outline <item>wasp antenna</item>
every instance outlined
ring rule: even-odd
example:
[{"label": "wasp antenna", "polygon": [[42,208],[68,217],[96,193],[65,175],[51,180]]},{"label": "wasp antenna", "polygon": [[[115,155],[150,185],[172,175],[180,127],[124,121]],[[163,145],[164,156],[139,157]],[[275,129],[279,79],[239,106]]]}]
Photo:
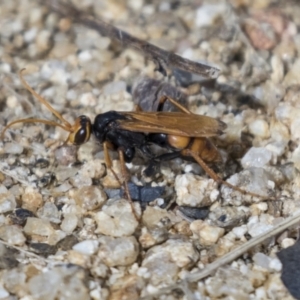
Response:
[{"label": "wasp antenna", "polygon": [[[34,91],[32,87],[30,87],[23,77],[22,72],[27,69],[24,68],[19,71],[19,76],[22,83],[25,88],[33,95],[44,105],[48,108],[48,110],[52,112],[64,125],[66,127],[63,127],[57,123],[55,123],[57,127],[58,126],[59,126],[65,129],[66,128],[68,128],[67,131],[71,131],[72,130],[72,126],[68,121],[63,118],[61,114],[57,111],[41,96],[36,92]],[[49,123],[41,122],[47,124]]]},{"label": "wasp antenna", "polygon": [[69,132],[72,132],[72,128],[65,126],[56,122],[42,119],[32,118],[34,119],[21,119],[14,121],[10,123],[5,126],[1,133],[1,137],[0,138],[3,139],[4,137],[4,135],[7,129],[11,127],[13,125],[20,123],[41,123],[53,126],[57,126]]}]

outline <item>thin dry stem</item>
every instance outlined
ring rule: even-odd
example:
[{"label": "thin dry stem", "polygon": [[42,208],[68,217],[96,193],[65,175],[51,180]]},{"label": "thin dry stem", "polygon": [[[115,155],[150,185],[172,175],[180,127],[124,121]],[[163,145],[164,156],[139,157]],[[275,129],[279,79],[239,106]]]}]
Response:
[{"label": "thin dry stem", "polygon": [[186,71],[198,74],[207,78],[216,78],[219,73],[219,69],[203,64],[186,59],[178,55],[160,48],[137,38],[118,28],[92,16],[84,12],[80,11],[74,6],[72,4],[57,0],[40,1],[43,5],[47,5],[52,10],[64,17],[70,18],[74,22],[78,23],[95,30],[103,36],[107,36],[121,43],[125,47],[130,47],[142,52],[143,55],[149,58],[158,64],[160,70],[165,74],[167,74],[167,68],[177,68]]}]

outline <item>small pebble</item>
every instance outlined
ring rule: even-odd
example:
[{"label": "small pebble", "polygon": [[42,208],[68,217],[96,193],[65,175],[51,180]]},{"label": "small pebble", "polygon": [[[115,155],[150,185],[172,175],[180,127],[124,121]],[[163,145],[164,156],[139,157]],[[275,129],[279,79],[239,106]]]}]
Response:
[{"label": "small pebble", "polygon": [[142,265],[140,269],[138,274],[143,277],[148,279],[152,285],[156,286],[162,283],[169,284],[175,283],[178,273],[179,269],[175,262],[173,261],[169,252],[163,251],[158,251],[152,252],[150,248],[146,256],[143,260]]},{"label": "small pebble", "polygon": [[105,173],[105,167],[103,163],[103,160],[99,159],[96,159],[92,158],[94,159],[89,159],[84,163],[79,172],[82,176],[89,177],[95,179],[99,179],[103,177]]},{"label": "small pebble", "polygon": [[254,263],[262,268],[267,269],[269,268],[269,266],[271,259],[266,255],[262,253],[259,252],[257,253],[253,256],[253,259]]},{"label": "small pebble", "polygon": [[43,204],[43,199],[41,194],[32,188],[28,187],[29,188],[26,188],[24,193],[22,196],[22,208],[27,209],[33,212],[36,212]]},{"label": "small pebble", "polygon": [[164,228],[156,228],[149,230],[145,227],[143,227],[142,230],[141,234],[139,238],[139,241],[142,247],[145,249],[149,248],[157,244],[164,242],[168,237],[168,231]]},{"label": "small pebble", "polygon": [[148,229],[155,228],[161,224],[164,224],[164,221],[165,220],[169,220],[168,224],[165,224],[167,226],[171,226],[172,222],[175,222],[175,215],[170,212],[155,206],[156,207],[147,206],[146,209],[143,214],[142,218],[142,222]]},{"label": "small pebble", "polygon": [[99,250],[97,254],[100,259],[109,267],[118,266],[124,266],[134,263],[139,253],[138,243],[133,236],[125,237],[115,237],[117,238],[103,236],[99,240],[100,245]]},{"label": "small pebble", "polygon": [[61,166],[59,167],[58,167],[55,173],[55,176],[58,182],[63,182],[70,178],[75,176],[77,174],[78,170],[77,168],[73,167],[65,167]]},{"label": "small pebble", "polygon": [[4,147],[4,151],[5,153],[14,154],[20,154],[22,153],[24,149],[23,146],[17,143],[6,143]]},{"label": "small pebble", "polygon": [[16,203],[15,197],[10,193],[8,192],[4,192],[5,190],[8,191],[7,190],[2,184],[2,190],[0,185],[0,190],[1,188],[2,192],[0,192],[0,213],[5,213],[11,211],[13,211],[16,207],[17,204]]},{"label": "small pebble", "polygon": [[93,94],[91,93],[84,93],[80,96],[79,100],[82,105],[89,106],[95,106],[96,104],[96,100],[97,100]]},{"label": "small pebble", "polygon": [[19,227],[15,225],[5,225],[0,227],[0,238],[5,241],[9,244],[13,245],[22,246],[26,241],[26,239],[20,227]]},{"label": "small pebble", "polygon": [[83,268],[87,268],[90,262],[90,260],[89,256],[77,251],[71,250],[69,250],[68,253],[68,258],[70,262],[70,263],[75,265],[80,266]]},{"label": "small pebble", "polygon": [[27,220],[26,224],[24,228],[24,232],[28,235],[34,235],[49,236],[53,234],[54,232],[54,230],[49,221],[31,217],[30,216]]},{"label": "small pebble", "polygon": [[70,178],[70,182],[73,186],[77,188],[81,188],[87,186],[91,186],[93,182],[92,183],[92,178],[86,176],[81,172],[79,171],[74,177]]},{"label": "small pebble", "polygon": [[249,132],[255,136],[257,136],[261,138],[268,138],[270,134],[268,123],[264,120],[260,120],[258,119],[249,124]]},{"label": "small pebble", "polygon": [[185,174],[183,175],[177,175],[175,182],[175,189],[177,194],[176,203],[181,206],[199,207],[208,206],[217,200],[219,194],[215,192],[217,184],[213,179],[209,179],[203,178],[199,176],[191,174]]},{"label": "small pebble", "polygon": [[258,222],[258,223],[250,225],[250,227],[248,224],[248,233],[253,237],[258,236],[263,233],[273,228],[273,226],[272,225]]},{"label": "small pebble", "polygon": [[296,241],[294,240],[296,239],[288,238],[284,238],[281,243],[281,247],[284,248],[284,249],[294,245]]},{"label": "small pebble", "polygon": [[62,230],[68,234],[72,233],[76,228],[78,224],[78,218],[75,214],[67,213],[69,214],[64,214],[64,217],[62,222],[60,226]]},{"label": "small pebble", "polygon": [[205,246],[216,244],[219,238],[223,236],[225,231],[223,228],[215,227],[217,226],[212,226],[201,220],[195,220],[197,221],[193,221],[190,225],[190,228],[194,235],[198,238],[200,243]]},{"label": "small pebble", "polygon": [[216,3],[212,4],[208,3],[204,3],[197,9],[196,14],[195,22],[197,27],[203,27],[208,26],[213,24],[217,18],[224,14],[226,10],[226,5],[223,3]]},{"label": "small pebble", "polygon": [[156,246],[147,251],[146,257],[153,254],[158,253],[164,252],[169,254],[178,267],[186,267],[191,266],[197,262],[199,258],[199,256],[198,251],[196,251],[191,241],[187,241],[179,238],[177,239],[170,239],[165,242],[161,245]]},{"label": "small pebble", "polygon": [[36,27],[32,27],[31,29],[27,30],[24,34],[24,39],[26,43],[31,43],[36,37],[38,31]]},{"label": "small pebble", "polygon": [[99,241],[95,240],[87,240],[83,241],[74,245],[72,248],[74,250],[83,254],[89,255],[93,255],[97,250],[99,245]]},{"label": "small pebble", "polygon": [[299,77],[300,64],[300,60],[298,57],[294,62],[291,68],[290,69],[286,74],[283,81],[283,85],[286,87],[287,87],[298,84],[300,78]]},{"label": "small pebble", "polygon": [[[16,107],[18,104],[18,100],[16,96],[12,95],[12,96],[7,97],[6,102],[7,107],[12,108],[16,108]],[[9,146],[7,147],[11,147],[10,146],[11,143],[8,143],[8,144]]]},{"label": "small pebble", "polygon": [[10,294],[9,293],[6,289],[0,286],[0,299],[7,299],[7,296],[8,298]]},{"label": "small pebble", "polygon": [[221,189],[222,198],[224,199],[226,203],[231,204],[238,206],[244,203],[251,203],[260,201],[262,197],[268,197],[269,189],[272,180],[270,174],[261,168],[249,168],[245,170],[230,177],[227,181],[233,185],[238,187],[248,192],[253,193],[260,195],[260,197],[254,197],[248,194],[247,193],[243,195],[238,191],[233,190],[230,188],[223,185]]},{"label": "small pebble", "polygon": [[75,200],[77,205],[81,207],[85,210],[87,211],[91,211],[100,208],[105,202],[107,198],[107,197],[104,191],[98,187],[94,186],[86,186],[79,189],[75,192],[74,197]]},{"label": "small pebble", "polygon": [[61,222],[61,217],[57,207],[54,203],[47,202],[47,203],[37,211],[37,216],[42,219],[47,220],[48,220],[53,223],[58,224]]},{"label": "small pebble", "polygon": [[247,232],[247,228],[246,225],[241,225],[243,226],[233,228],[232,232],[236,235],[237,238],[242,239]]},{"label": "small pebble", "polygon": [[62,265],[46,271],[36,275],[31,278],[28,283],[30,293],[34,298],[38,299],[42,298],[47,299],[54,299],[58,297],[65,298],[69,297],[73,299],[89,299],[87,288],[83,282],[85,277],[83,269],[78,266],[73,265],[69,266],[65,265]]},{"label": "small pebble", "polygon": [[67,181],[66,180],[63,184],[59,185],[52,189],[53,194],[60,195],[60,194],[64,194],[72,188],[72,185]]},{"label": "small pebble", "polygon": [[116,81],[118,82],[113,82],[106,84],[103,88],[103,94],[107,96],[110,95],[122,92],[122,91],[126,91],[126,83],[122,81]]},{"label": "small pebble", "polygon": [[206,286],[206,290],[208,294],[211,298],[217,298],[224,297],[224,295],[230,296],[230,297],[234,295],[235,298],[242,299],[246,299],[250,293],[252,293],[254,290],[249,277],[244,275],[238,270],[232,267],[224,270],[218,270],[216,274],[213,278],[208,278],[205,282]]},{"label": "small pebble", "polygon": [[278,258],[272,258],[269,264],[269,267],[271,271],[280,272],[282,269],[282,264]]},{"label": "small pebble", "polygon": [[272,155],[271,151],[267,150],[266,149],[262,147],[260,148],[256,147],[252,147],[244,156],[241,161],[243,168],[256,167],[260,168],[266,165],[271,161]]},{"label": "small pebble", "polygon": [[142,288],[142,287],[146,286],[142,279],[138,276],[134,274],[134,275],[128,274],[130,275],[125,275],[124,277],[119,279],[112,285],[111,290],[110,299],[112,300],[116,300],[121,299],[125,296],[124,295],[130,299],[138,299]]},{"label": "small pebble", "polygon": [[75,162],[76,162],[76,151],[77,151],[76,147],[72,146],[64,146],[57,148],[54,153],[55,153],[55,158],[61,167],[62,166],[67,166]]},{"label": "small pebble", "polygon": [[129,202],[125,200],[121,199],[122,200],[112,201],[108,202],[105,206],[103,206],[102,210],[94,214],[94,218],[97,223],[96,233],[99,233],[115,237],[128,236],[133,234],[138,226],[138,222],[133,212],[132,213],[132,208]]},{"label": "small pebble", "polygon": [[39,50],[39,52],[43,52],[49,49],[51,45],[50,38],[51,40],[51,32],[47,30],[43,30],[39,32],[36,37],[36,44]]}]

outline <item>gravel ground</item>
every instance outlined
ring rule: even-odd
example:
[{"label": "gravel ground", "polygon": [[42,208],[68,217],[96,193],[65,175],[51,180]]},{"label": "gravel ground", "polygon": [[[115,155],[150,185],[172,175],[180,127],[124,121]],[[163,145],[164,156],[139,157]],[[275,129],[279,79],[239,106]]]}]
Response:
[{"label": "gravel ground", "polygon": [[[191,274],[196,274],[211,263],[277,225],[283,220],[300,212],[300,100],[300,60],[299,56],[300,44],[300,7],[296,2],[263,0],[200,1],[90,0],[73,2],[82,11],[92,12],[99,18],[151,43],[189,59],[205,63],[221,69],[217,80],[208,80],[176,70],[169,78],[155,70],[157,65],[137,51],[120,46],[115,40],[59,16],[37,2],[29,0],[2,0],[0,7],[0,129],[13,120],[32,117],[53,120],[54,116],[25,89],[17,74],[23,67],[25,80],[72,124],[78,115],[87,115],[93,120],[96,115],[110,110],[132,111],[136,102],[147,107],[144,97],[157,93],[162,86],[194,113],[220,119],[228,125],[226,133],[214,140],[224,161],[211,166],[222,177],[232,184],[263,197],[244,195],[223,185],[219,187],[195,162],[178,159],[163,163],[152,178],[142,175],[148,163],[140,154],[127,166],[131,182],[138,186],[140,201],[134,202],[137,219],[128,200],[122,198],[117,180],[105,166],[102,147],[93,139],[79,148],[63,145],[69,134],[61,128],[40,124],[19,124],[7,130],[0,144],[0,299],[261,299],[292,299],[280,279],[282,266],[275,253],[294,244],[298,235],[296,229],[289,229],[247,252],[202,280],[191,282],[183,281]],[[120,164],[116,153],[112,153],[114,170],[120,176]],[[151,202],[147,203],[144,186],[157,194]],[[178,289],[167,291],[168,287],[177,285]]]}]

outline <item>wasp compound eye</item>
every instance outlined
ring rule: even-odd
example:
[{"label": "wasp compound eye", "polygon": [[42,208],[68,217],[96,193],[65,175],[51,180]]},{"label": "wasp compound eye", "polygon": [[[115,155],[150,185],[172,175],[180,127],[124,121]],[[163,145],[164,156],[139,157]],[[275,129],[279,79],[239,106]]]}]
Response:
[{"label": "wasp compound eye", "polygon": [[83,115],[83,116],[78,117],[75,121],[72,132],[69,136],[67,141],[72,144],[75,145],[80,145],[85,143],[89,140],[91,133],[91,122],[89,118]]}]

